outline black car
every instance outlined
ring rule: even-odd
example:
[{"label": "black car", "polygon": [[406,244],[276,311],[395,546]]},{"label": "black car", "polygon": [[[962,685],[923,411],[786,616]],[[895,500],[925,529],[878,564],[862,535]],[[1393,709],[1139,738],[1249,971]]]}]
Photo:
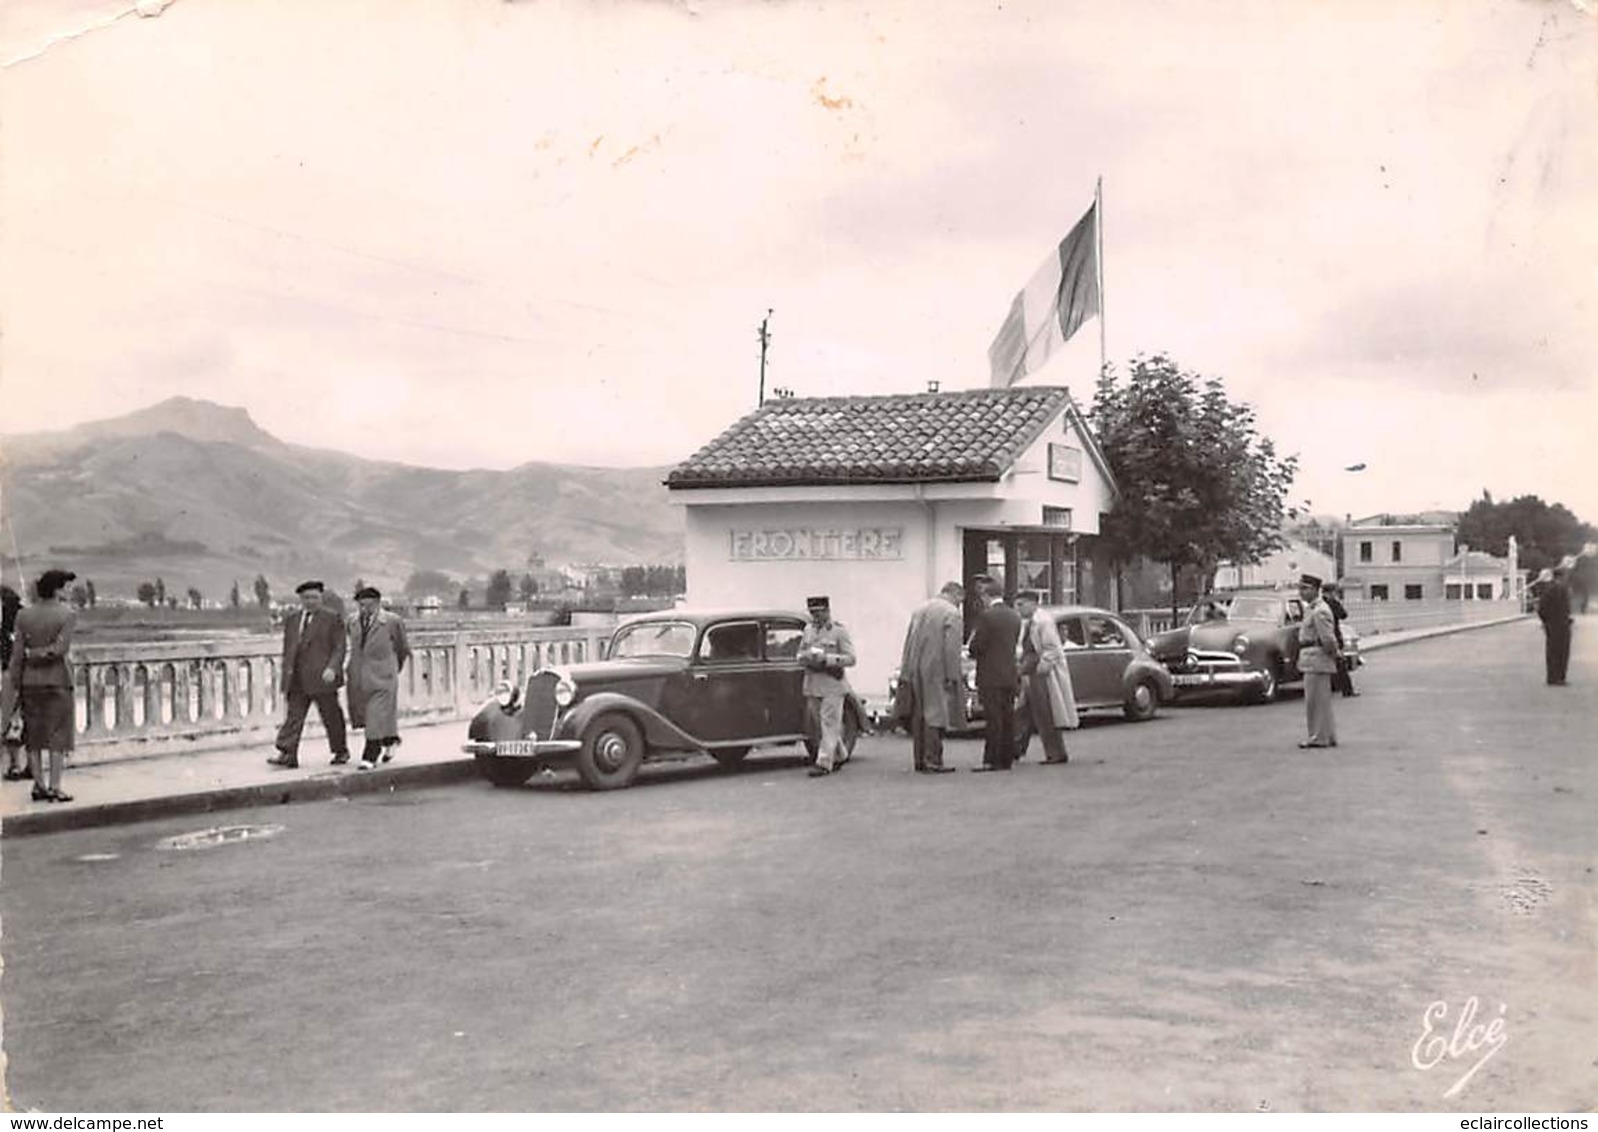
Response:
[{"label": "black car", "polygon": [[[505,683],[471,721],[464,750],[475,755],[482,773],[497,786],[519,786],[541,768],[574,767],[586,786],[600,790],[630,786],[644,763],[709,755],[728,768],[738,766],[753,747],[802,743],[813,761],[817,747],[817,726],[806,711],[798,653],[806,618],[784,610],[693,611],[675,610],[643,615],[616,628],[602,661],[543,669],[529,676],[524,691]],[[845,705],[844,740],[850,753],[864,725],[863,705],[851,695]]]}]

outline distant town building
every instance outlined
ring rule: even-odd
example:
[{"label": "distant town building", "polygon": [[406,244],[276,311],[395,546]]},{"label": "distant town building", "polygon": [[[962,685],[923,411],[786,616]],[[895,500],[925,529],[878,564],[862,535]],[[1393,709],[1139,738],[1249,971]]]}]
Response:
[{"label": "distant town building", "polygon": [[1294,585],[1301,574],[1308,573],[1328,580],[1337,576],[1333,557],[1301,539],[1289,538],[1286,546],[1265,557],[1260,563],[1239,565],[1226,563],[1217,568],[1214,585],[1216,591],[1256,587],[1279,588]]},{"label": "distant town building", "polygon": [[[1447,513],[1429,513],[1425,516],[1376,515],[1356,521],[1342,530],[1343,584],[1349,596],[1373,601],[1493,600],[1512,598],[1516,591],[1512,561],[1456,544],[1456,525]],[[1435,516],[1447,520],[1438,522],[1411,521]]]}]

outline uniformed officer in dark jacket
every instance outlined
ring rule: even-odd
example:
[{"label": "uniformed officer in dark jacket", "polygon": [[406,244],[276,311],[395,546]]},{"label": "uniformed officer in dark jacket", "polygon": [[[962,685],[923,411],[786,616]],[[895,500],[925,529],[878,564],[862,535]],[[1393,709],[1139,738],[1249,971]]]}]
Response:
[{"label": "uniformed officer in dark jacket", "polygon": [[1572,621],[1570,599],[1566,579],[1567,571],[1561,566],[1553,570],[1551,579],[1544,587],[1538,599],[1537,613],[1545,632],[1545,654],[1546,684],[1553,686],[1565,686],[1570,648]]}]

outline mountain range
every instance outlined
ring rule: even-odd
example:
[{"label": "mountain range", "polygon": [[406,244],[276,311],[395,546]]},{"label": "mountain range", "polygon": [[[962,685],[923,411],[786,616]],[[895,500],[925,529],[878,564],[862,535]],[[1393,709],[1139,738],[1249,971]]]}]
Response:
[{"label": "mountain range", "polygon": [[248,600],[253,579],[263,573],[279,595],[303,578],[316,576],[345,591],[356,577],[397,591],[415,570],[440,571],[465,582],[504,567],[516,577],[533,563],[674,564],[683,560],[683,519],[662,485],[669,468],[607,468],[531,462],[508,470],[447,470],[365,459],[337,451],[287,444],[261,429],[244,409],[179,396],[124,416],[81,424],[64,431],[0,436],[0,553],[8,582],[58,564],[94,581],[98,595],[131,596],[138,583],[161,576],[170,594],[196,587],[209,599],[224,599],[235,580]]}]

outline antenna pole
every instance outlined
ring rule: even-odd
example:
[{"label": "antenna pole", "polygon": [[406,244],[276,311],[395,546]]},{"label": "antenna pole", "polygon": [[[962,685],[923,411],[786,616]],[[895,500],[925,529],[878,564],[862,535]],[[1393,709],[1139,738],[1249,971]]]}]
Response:
[{"label": "antenna pole", "polygon": [[761,348],[760,359],[759,388],[757,407],[762,406],[764,402],[767,355],[770,340],[769,321],[772,311],[768,308],[767,315],[760,325],[758,333]]}]

